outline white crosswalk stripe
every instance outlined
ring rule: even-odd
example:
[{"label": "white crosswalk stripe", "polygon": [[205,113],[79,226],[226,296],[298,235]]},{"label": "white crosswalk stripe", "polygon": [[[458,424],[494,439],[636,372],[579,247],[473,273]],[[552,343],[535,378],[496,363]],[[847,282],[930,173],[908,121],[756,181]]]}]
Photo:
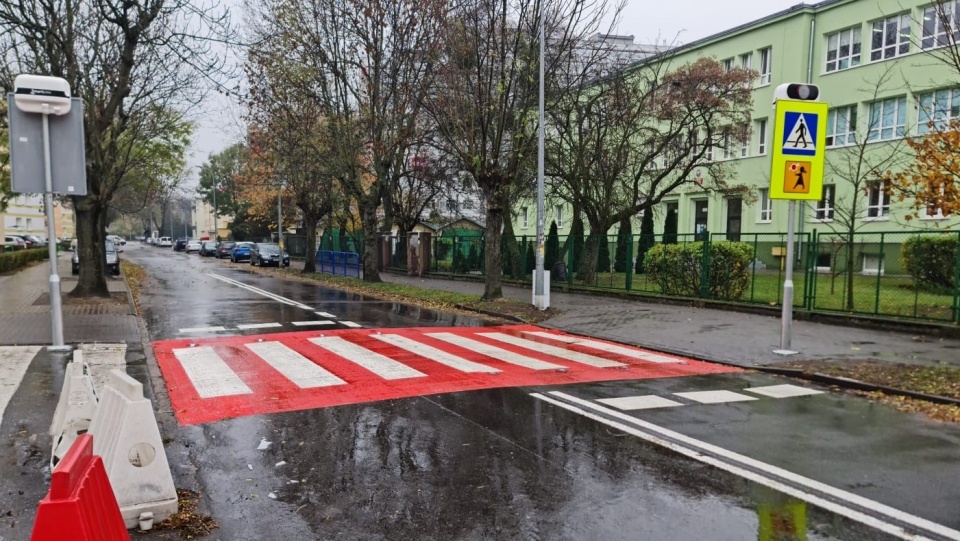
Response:
[{"label": "white crosswalk stripe", "polygon": [[266,323],[244,324],[238,324],[237,328],[241,330],[261,329],[268,328],[275,328],[282,327],[282,324],[274,322],[275,323]]},{"label": "white crosswalk stripe", "polygon": [[171,350],[178,360],[200,396],[205,398],[245,394],[252,394],[251,390],[234,372],[212,347],[178,348]]},{"label": "white crosswalk stripe", "polygon": [[419,377],[425,377],[425,374],[387,357],[352,343],[339,337],[317,337],[308,339],[310,342],[368,370],[387,380],[401,379]]},{"label": "white crosswalk stripe", "polygon": [[255,353],[300,388],[313,388],[347,384],[343,380],[314,363],[299,353],[280,342],[270,341],[245,344],[246,347]]},{"label": "white crosswalk stripe", "polygon": [[384,334],[382,335],[373,335],[372,337],[397,347],[457,370],[469,373],[500,373],[500,370],[467,360],[436,348],[396,334]]},{"label": "white crosswalk stripe", "polygon": [[565,343],[577,345],[606,352],[613,353],[649,362],[660,363],[683,363],[682,360],[657,354],[650,352],[641,351],[613,344],[571,336],[559,335],[541,331],[523,331],[523,334],[554,340]]},{"label": "white crosswalk stripe", "polygon": [[525,339],[504,333],[496,332],[489,333],[478,333],[478,335],[496,340],[523,348],[541,352],[553,356],[579,363],[598,368],[622,367],[626,366],[625,364],[578,352]]},{"label": "white crosswalk stripe", "polygon": [[426,333],[426,336],[444,341],[451,344],[497,359],[504,362],[536,370],[554,370],[566,368],[563,366],[538,360],[515,353],[475,340],[447,332],[440,332],[438,333]]},{"label": "white crosswalk stripe", "polygon": [[290,322],[295,326],[310,326],[331,325],[335,325],[335,321],[321,320],[311,320],[309,321],[300,321]]}]

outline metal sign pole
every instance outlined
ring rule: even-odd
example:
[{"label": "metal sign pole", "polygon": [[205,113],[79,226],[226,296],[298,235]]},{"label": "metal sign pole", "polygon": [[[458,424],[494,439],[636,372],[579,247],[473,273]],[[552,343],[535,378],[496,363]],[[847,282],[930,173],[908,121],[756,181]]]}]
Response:
[{"label": "metal sign pole", "polygon": [[536,244],[533,301],[534,306],[541,311],[549,308],[549,298],[545,293],[545,289],[550,286],[545,283],[546,278],[544,266],[544,157],[545,131],[544,96],[544,75],[545,53],[544,9],[541,4],[540,16],[539,49],[539,80],[538,125],[538,158],[537,181],[537,239]]},{"label": "metal sign pole", "polygon": [[45,183],[44,201],[48,230],[48,254],[50,262],[49,294],[50,298],[53,349],[60,349],[65,348],[64,341],[60,279],[58,272],[57,250],[53,196],[53,189],[49,129],[49,106],[45,104],[42,116],[43,149],[44,159]]},{"label": "metal sign pole", "polygon": [[794,252],[794,236],[796,208],[796,200],[788,200],[788,218],[785,263],[785,279],[783,287],[782,317],[780,349],[774,352],[779,354],[788,355],[798,353],[791,350],[794,286],[793,280]]}]

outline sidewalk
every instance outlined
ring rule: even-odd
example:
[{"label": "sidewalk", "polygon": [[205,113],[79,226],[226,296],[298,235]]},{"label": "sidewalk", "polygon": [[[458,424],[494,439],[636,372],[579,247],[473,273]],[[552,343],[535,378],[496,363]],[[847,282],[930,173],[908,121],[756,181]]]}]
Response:
[{"label": "sidewalk", "polygon": [[[121,343],[140,342],[140,337],[137,318],[130,303],[123,299],[127,294],[126,282],[121,277],[107,277],[108,288],[117,298],[113,303],[94,300],[80,302],[69,300],[65,297],[77,285],[77,277],[71,276],[70,261],[72,252],[60,252],[58,259],[58,271],[61,281],[61,291],[64,298],[63,309],[64,341],[68,344],[99,342]],[[0,345],[49,345],[52,341],[51,321],[49,301],[49,263],[43,262],[12,274],[0,276]]]}]

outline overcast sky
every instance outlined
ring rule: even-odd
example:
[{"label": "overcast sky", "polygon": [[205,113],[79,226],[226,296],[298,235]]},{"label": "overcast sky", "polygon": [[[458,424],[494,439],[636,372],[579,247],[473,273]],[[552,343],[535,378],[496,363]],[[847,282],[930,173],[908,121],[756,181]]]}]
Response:
[{"label": "overcast sky", "polygon": [[[621,35],[634,35],[637,43],[669,42],[681,44],[690,42],[763,17],[800,3],[800,0],[735,0],[724,2],[713,0],[629,0],[617,33]],[[204,164],[211,153],[216,153],[242,137],[237,110],[219,95],[213,95],[200,121],[200,126],[191,149],[192,156],[187,160],[191,166]],[[240,13],[234,13],[234,21],[241,20]]]}]

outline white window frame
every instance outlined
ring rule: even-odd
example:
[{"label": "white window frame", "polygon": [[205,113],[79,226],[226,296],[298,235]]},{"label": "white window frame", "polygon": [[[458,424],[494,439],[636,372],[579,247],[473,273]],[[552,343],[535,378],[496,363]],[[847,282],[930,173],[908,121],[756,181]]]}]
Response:
[{"label": "white window frame", "polygon": [[724,129],[723,138],[722,155],[724,160],[728,160],[733,158],[735,153],[732,147],[732,131],[730,128]]},{"label": "white window frame", "polygon": [[746,70],[752,70],[752,63],[753,53],[749,52],[744,54],[740,55],[739,59],[740,63],[740,68]]},{"label": "white window frame", "polygon": [[759,50],[760,62],[759,69],[758,82],[757,86],[765,86],[771,84],[772,62],[772,47],[768,47]]},{"label": "white window frame", "polygon": [[750,138],[748,137],[749,131],[749,124],[745,124],[740,127],[741,132],[740,151],[740,157],[745,158],[749,156],[750,144]]},{"label": "white window frame", "polygon": [[529,207],[522,207],[521,222],[521,229],[527,229],[529,224],[528,215],[529,217]]},{"label": "white window frame", "polygon": [[[936,213],[931,215],[930,211],[933,204],[927,204],[923,205],[923,214],[920,219],[927,220],[942,220],[947,218],[948,216],[943,213],[942,206],[942,200],[936,200]],[[940,196],[942,197],[945,191],[944,185],[940,185]]]},{"label": "white window frame", "polygon": [[758,193],[759,197],[758,201],[759,203],[758,208],[759,210],[757,223],[772,223],[772,201],[769,196],[769,188],[759,188]]},{"label": "white window frame", "polygon": [[[870,221],[882,221],[889,220],[891,195],[890,188],[884,180],[877,180],[868,183],[867,192],[867,199],[865,211],[865,220]],[[879,192],[876,203],[871,203],[875,192]]]},{"label": "white window frame", "polygon": [[[864,253],[862,256],[862,270],[860,274],[874,276],[879,275],[883,276],[885,267],[883,259],[881,259],[879,253]],[[868,261],[876,264],[872,266],[868,266]]]},{"label": "white window frame", "polygon": [[821,199],[815,203],[814,213],[814,221],[825,223],[832,222],[835,214],[835,196],[836,184],[824,184]]},{"label": "white window frame", "polygon": [[767,151],[767,140],[766,142],[768,121],[766,118],[757,120],[758,126],[758,155],[766,155]]},{"label": "white window frame", "polygon": [[856,144],[857,104],[848,106],[831,108],[828,113],[826,139],[826,144],[827,148],[844,146]]},{"label": "white window frame", "polygon": [[826,58],[824,72],[829,73],[849,69],[860,65],[862,52],[861,29],[860,25],[833,33],[827,36]]},{"label": "white window frame", "polygon": [[558,229],[563,227],[563,205],[555,205],[556,215],[556,221]]},{"label": "white window frame", "polygon": [[953,37],[950,38],[941,18],[937,12],[937,4],[924,8],[921,23],[921,34],[920,45],[923,50],[938,48],[957,43],[960,38],[960,0],[942,1],[945,16],[952,18]]},{"label": "white window frame", "polygon": [[[909,53],[910,41],[910,12],[892,16],[885,19],[873,22],[871,26],[871,47],[870,58],[872,62],[880,61],[901,56]],[[879,44],[877,44],[875,38],[877,34],[881,34]],[[892,37],[890,33],[896,33]]]},{"label": "white window frame", "polygon": [[952,88],[948,89],[940,89],[919,94],[917,100],[918,117],[917,122],[917,133],[923,135],[930,132],[929,122],[934,121],[934,129],[944,129],[951,120],[960,118],[960,88]]},{"label": "white window frame", "polygon": [[[906,132],[905,128],[906,100],[905,96],[900,96],[870,103],[868,141],[883,141],[892,140],[904,136]],[[884,123],[888,106],[892,108],[892,124]]]},{"label": "white window frame", "polygon": [[734,64],[734,59],[732,58],[727,58],[729,59],[725,59],[721,62],[724,72],[728,72],[732,71]]}]

